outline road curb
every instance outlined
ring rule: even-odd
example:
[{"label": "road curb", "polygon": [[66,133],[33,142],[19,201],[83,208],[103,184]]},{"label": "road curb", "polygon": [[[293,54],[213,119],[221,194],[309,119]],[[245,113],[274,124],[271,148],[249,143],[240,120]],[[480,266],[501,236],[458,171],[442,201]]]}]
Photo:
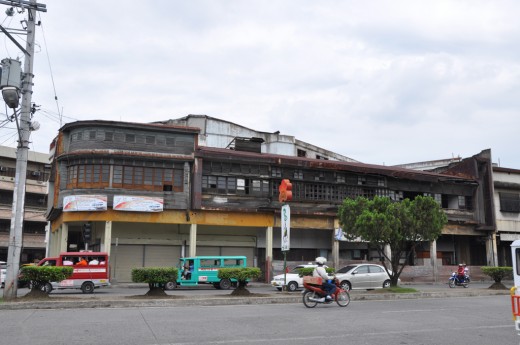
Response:
[{"label": "road curb", "polygon": [[[301,303],[301,293],[281,293],[275,295],[258,297],[253,295],[244,297],[227,295],[220,297],[202,295],[190,297],[182,296],[172,296],[165,298],[140,298],[140,295],[135,298],[105,299],[84,299],[64,300],[59,297],[53,297],[48,301],[25,301],[5,302],[0,305],[0,310],[45,309],[66,309],[89,308],[144,308],[202,306],[239,305],[251,305],[280,304]],[[492,290],[476,289],[472,290],[468,289],[455,291],[450,289],[446,291],[433,291],[414,293],[361,293],[355,292],[351,293],[351,301],[366,301],[389,300],[457,297],[461,298],[482,296],[509,295],[509,290]]]}]

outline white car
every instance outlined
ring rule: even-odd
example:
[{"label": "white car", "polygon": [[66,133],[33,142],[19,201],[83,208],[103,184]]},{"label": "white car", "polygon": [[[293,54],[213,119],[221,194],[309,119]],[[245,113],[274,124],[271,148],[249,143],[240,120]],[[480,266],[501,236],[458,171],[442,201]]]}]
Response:
[{"label": "white car", "polygon": [[[303,264],[294,267],[291,271],[285,274],[286,278],[287,291],[295,291],[298,289],[303,287],[303,278],[299,276],[299,268],[314,267],[318,266],[315,264]],[[280,291],[283,289],[284,281],[284,274],[273,276],[273,280],[271,281],[271,285],[275,287]]]},{"label": "white car", "polygon": [[[347,291],[355,289],[363,289],[368,290],[386,288],[390,287],[390,278],[385,270],[384,266],[373,264],[353,264],[344,267],[338,270],[335,275],[339,281],[342,288]],[[398,282],[400,282],[400,278]]]}]

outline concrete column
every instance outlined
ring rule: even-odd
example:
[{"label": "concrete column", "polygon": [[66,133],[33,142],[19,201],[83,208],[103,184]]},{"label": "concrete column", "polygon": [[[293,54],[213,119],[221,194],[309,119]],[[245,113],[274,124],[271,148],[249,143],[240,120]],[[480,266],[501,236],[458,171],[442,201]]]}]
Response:
[{"label": "concrete column", "polygon": [[436,240],[432,240],[430,243],[430,257],[433,275],[433,280],[434,282],[438,282],[438,268],[437,255],[437,251]]},{"label": "concrete column", "polygon": [[110,256],[111,247],[112,229],[112,221],[106,221],[105,225],[105,229],[104,236],[101,241],[100,250],[106,252]]},{"label": "concrete column", "polygon": [[334,231],[333,231],[332,250],[332,258],[333,266],[336,270],[340,268],[339,265],[339,241],[334,239]]},{"label": "concrete column", "polygon": [[264,268],[265,272],[265,278],[266,282],[270,282],[272,278],[272,269],[273,247],[273,227],[267,227],[265,236],[266,240],[266,250],[265,265],[266,267]]},{"label": "concrete column", "polygon": [[61,252],[67,252],[68,232],[68,224],[63,222],[60,228],[60,237],[58,245],[58,254]]},{"label": "concrete column", "polygon": [[384,249],[384,253],[387,257],[391,259],[391,255],[392,255],[390,246],[389,245],[385,245]]},{"label": "concrete column", "polygon": [[486,243],[487,263],[488,266],[498,266],[497,246],[496,239],[496,235],[497,234],[493,233],[487,237]]},{"label": "concrete column", "polygon": [[189,256],[191,257],[195,257],[196,255],[196,251],[197,231],[197,224],[192,224],[190,225],[189,244]]}]

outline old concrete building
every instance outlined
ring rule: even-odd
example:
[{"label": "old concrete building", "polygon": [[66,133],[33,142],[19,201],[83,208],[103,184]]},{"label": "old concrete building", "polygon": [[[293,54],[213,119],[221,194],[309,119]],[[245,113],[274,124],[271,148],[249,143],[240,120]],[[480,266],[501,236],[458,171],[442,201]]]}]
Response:
[{"label": "old concrete building", "polygon": [[[28,155],[26,188],[25,201],[25,210],[23,228],[23,246],[21,254],[21,263],[30,263],[37,259],[41,259],[45,257],[46,251],[45,239],[47,222],[45,215],[47,208],[48,181],[50,169],[49,155],[32,151],[29,151]],[[7,261],[12,212],[13,192],[15,187],[16,165],[16,149],[4,146],[0,146],[0,261]]]},{"label": "old concrete building", "polygon": [[[266,280],[283,256],[280,250],[280,203],[278,199],[278,187],[282,179],[290,179],[293,184],[293,200],[291,204],[291,246],[287,259],[296,262],[312,260],[318,255],[325,256],[337,266],[360,260],[376,261],[380,260],[366,243],[348,243],[334,240],[334,231],[338,228],[337,209],[345,197],[385,195],[396,201],[421,195],[432,195],[448,214],[449,223],[437,243],[424,243],[410,264],[421,268],[422,274],[432,277],[436,265],[451,265],[462,259],[480,264],[487,263],[485,238],[495,230],[488,197],[490,157],[484,152],[441,174],[400,168],[359,163],[314,147],[309,152],[327,157],[300,157],[297,150],[302,147],[295,140],[286,155],[270,152],[277,144],[255,132],[253,137],[246,137],[246,132],[238,131],[233,145],[207,145],[213,134],[208,134],[207,128],[217,128],[218,119],[203,117],[205,127],[185,126],[174,121],[146,124],[105,121],[82,121],[67,124],[61,128],[55,142],[56,149],[52,163],[48,216],[51,222],[50,253],[86,248],[110,252],[112,275],[115,281],[129,281],[131,267],[175,265],[179,257],[198,255],[246,255],[250,264],[262,268]],[[93,231],[92,239],[85,244],[81,236],[84,223],[91,223]],[[199,144],[204,127],[206,145]],[[218,138],[218,129],[211,132]]]},{"label": "old concrete building", "polygon": [[177,119],[171,119],[166,121],[156,122],[159,124],[185,126],[192,127],[200,129],[198,142],[199,146],[235,149],[243,151],[258,150],[262,153],[283,155],[328,160],[352,162],[357,162],[356,160],[299,140],[293,136],[281,134],[279,130],[273,133],[257,131],[234,123],[205,115],[190,115]]}]

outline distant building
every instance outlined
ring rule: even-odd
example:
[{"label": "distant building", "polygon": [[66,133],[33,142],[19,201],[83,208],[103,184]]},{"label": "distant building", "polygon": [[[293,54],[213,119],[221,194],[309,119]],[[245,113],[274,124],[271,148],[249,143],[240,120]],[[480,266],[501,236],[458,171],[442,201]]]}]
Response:
[{"label": "distant building", "polygon": [[[46,246],[45,241],[47,221],[45,215],[47,208],[48,181],[50,170],[49,155],[32,151],[29,151],[28,155],[26,188],[25,197],[25,210],[23,228],[23,247],[21,253],[21,263],[30,263],[35,260],[44,258],[46,253]],[[12,212],[13,194],[15,186],[16,162],[16,149],[4,146],[0,146],[0,260],[7,261]]]},{"label": "distant building", "polygon": [[[253,130],[237,124],[227,121],[205,115],[189,115],[182,118],[156,122],[157,124],[185,126],[199,128],[198,145],[208,147],[219,148],[236,149],[242,151],[249,151],[254,148],[260,153],[294,156],[306,158],[350,162],[359,162],[353,159],[302,141],[295,138],[294,136],[283,134],[279,131],[272,133]],[[248,143],[254,143],[248,147]],[[253,144],[258,142],[260,145]]]}]

